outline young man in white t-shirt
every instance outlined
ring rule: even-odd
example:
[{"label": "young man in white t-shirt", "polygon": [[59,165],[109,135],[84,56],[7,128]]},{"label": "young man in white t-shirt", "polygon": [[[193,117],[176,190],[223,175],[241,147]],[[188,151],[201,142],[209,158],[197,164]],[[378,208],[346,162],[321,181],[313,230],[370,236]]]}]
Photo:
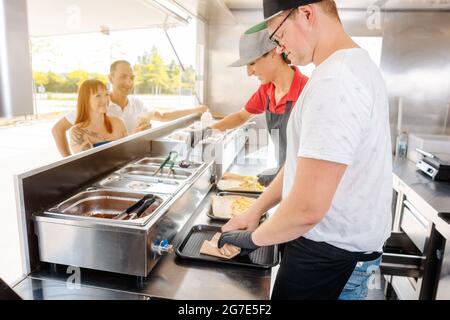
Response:
[{"label": "young man in white t-shirt", "polygon": [[[305,65],[314,62],[316,68],[302,93],[290,118],[287,130],[288,143],[285,167],[252,207],[243,215],[233,219],[221,229],[225,232],[220,239],[219,244],[231,243],[249,251],[259,247],[282,243],[286,245],[272,295],[272,299],[338,299],[358,261],[372,261],[380,257],[383,245],[390,234],[391,224],[392,162],[388,102],[385,86],[380,72],[365,51],[358,47],[344,31],[333,0],[264,0],[265,23],[253,27],[247,32],[255,32],[267,26],[271,37],[294,64]],[[257,228],[261,215],[279,203],[279,207],[274,215]]]},{"label": "young man in white t-shirt", "polygon": [[[151,127],[150,120],[163,121],[170,121],[188,115],[196,113],[202,113],[207,111],[207,106],[199,106],[195,108],[186,109],[164,112],[148,109],[140,99],[130,96],[133,90],[135,77],[133,69],[130,63],[124,60],[120,60],[113,63],[110,68],[109,80],[112,85],[112,91],[110,95],[111,102],[108,107],[108,115],[120,118],[124,123],[128,134],[132,134],[147,129]],[[75,124],[76,118],[76,112],[74,111],[61,118],[53,127],[52,132],[58,149],[63,157],[70,156],[70,152],[66,136],[66,132]]]}]

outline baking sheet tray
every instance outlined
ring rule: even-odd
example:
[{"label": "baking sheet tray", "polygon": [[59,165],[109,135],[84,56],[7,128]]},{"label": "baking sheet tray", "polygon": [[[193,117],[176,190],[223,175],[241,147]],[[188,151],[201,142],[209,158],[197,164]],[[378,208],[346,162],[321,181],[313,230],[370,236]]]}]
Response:
[{"label": "baking sheet tray", "polygon": [[245,256],[238,256],[232,259],[227,260],[227,259],[200,254],[200,248],[205,240],[211,240],[215,233],[221,232],[220,226],[197,225],[192,228],[183,241],[176,250],[176,255],[181,258],[186,259],[208,262],[213,262],[239,266],[245,266],[261,268],[270,268],[276,266],[279,262],[279,253],[277,245],[266,247],[262,247]]}]

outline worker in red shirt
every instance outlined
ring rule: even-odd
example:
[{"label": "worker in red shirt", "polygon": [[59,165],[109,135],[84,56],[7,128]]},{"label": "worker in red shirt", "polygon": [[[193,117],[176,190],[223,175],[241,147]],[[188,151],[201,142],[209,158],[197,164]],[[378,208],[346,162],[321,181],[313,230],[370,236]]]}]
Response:
[{"label": "worker in red shirt", "polygon": [[248,76],[257,76],[261,82],[259,89],[250,98],[244,108],[227,116],[210,127],[222,131],[235,128],[243,124],[256,115],[265,113],[267,126],[270,133],[277,153],[278,167],[264,171],[258,175],[258,181],[263,185],[267,186],[273,179],[284,164],[286,156],[286,128],[290,114],[308,80],[306,76],[302,74],[296,66],[292,66],[284,54],[277,53],[276,46],[269,38],[266,31],[250,34],[243,34],[240,39],[239,50],[241,58],[229,66],[238,67],[246,65]]}]

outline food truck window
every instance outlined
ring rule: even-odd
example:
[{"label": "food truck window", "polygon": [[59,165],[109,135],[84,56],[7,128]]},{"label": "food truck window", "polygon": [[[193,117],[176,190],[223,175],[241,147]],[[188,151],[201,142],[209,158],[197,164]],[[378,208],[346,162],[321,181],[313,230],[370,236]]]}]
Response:
[{"label": "food truck window", "polygon": [[[25,273],[21,258],[13,175],[15,175],[62,159],[52,136],[52,128],[56,121],[69,112],[75,110],[78,86],[84,79],[97,78],[106,83],[110,65],[115,60],[128,60],[136,70],[134,94],[141,98],[147,106],[160,109],[192,107],[198,103],[194,93],[196,79],[198,56],[197,19],[173,15],[155,5],[155,1],[66,0],[18,0],[22,11],[28,4],[28,16],[24,15],[24,21],[15,21],[30,32],[20,35],[29,41],[29,53],[33,75],[33,83],[15,83],[19,86],[33,86],[34,113],[14,118],[0,118],[0,210],[2,217],[0,228],[0,251],[2,255],[0,266],[0,277],[11,284]],[[162,26],[166,26],[169,35],[185,68],[183,72]],[[110,22],[104,25],[99,20]]]},{"label": "food truck window", "polygon": [[190,107],[196,105],[196,99],[194,95],[196,71],[196,42],[195,21],[191,20],[188,26],[170,28],[168,32],[184,66],[183,71],[163,30],[159,28],[117,31],[111,32],[68,35],[53,37],[36,37],[31,39],[33,72],[35,87],[35,93],[36,113],[43,118],[52,118],[56,114],[60,115],[75,109],[77,86],[83,81],[89,78],[96,78],[108,84],[109,65],[117,60],[128,60],[132,65],[135,72],[135,78],[134,95],[140,98],[148,107],[165,109]]}]

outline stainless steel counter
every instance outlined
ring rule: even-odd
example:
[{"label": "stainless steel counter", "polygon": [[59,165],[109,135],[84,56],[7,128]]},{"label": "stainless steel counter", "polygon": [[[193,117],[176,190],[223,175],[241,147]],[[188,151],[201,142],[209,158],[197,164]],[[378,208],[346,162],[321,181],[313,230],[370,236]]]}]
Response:
[{"label": "stainless steel counter", "polygon": [[416,169],[415,163],[405,159],[396,159],[394,163],[393,182],[396,193],[394,224],[394,231],[404,232],[422,252],[424,259],[421,268],[424,276],[417,279],[410,278],[394,277],[389,281],[400,299],[450,299],[450,218],[441,217],[441,213],[450,213],[450,183],[440,182],[435,182]]},{"label": "stainless steel counter", "polygon": [[[75,284],[70,281],[71,272],[67,273],[67,267],[46,264],[42,264],[39,269],[31,273],[29,277],[18,284],[14,288],[18,294],[25,298],[32,299],[64,298],[97,299],[146,299],[150,298],[177,299],[269,299],[271,278],[271,270],[187,261],[176,257],[175,253],[171,253],[161,258],[157,265],[146,278],[141,278],[105,272],[84,269],[80,270],[79,278],[80,282]],[[207,216],[206,213],[210,205],[211,192],[198,207],[186,224],[184,228],[178,233],[173,242],[175,246],[179,245],[192,226],[200,224],[213,224]],[[240,155],[230,170],[237,173],[256,174],[265,167],[266,160],[250,159]]]},{"label": "stainless steel counter", "polygon": [[446,239],[450,239],[450,219],[446,219],[439,217],[439,213],[450,213],[450,183],[440,182],[435,182],[417,170],[415,164],[411,161],[407,159],[396,159],[393,166],[394,182],[394,189],[402,192],[408,197],[413,200],[415,204],[427,218],[435,224],[437,229]]}]

